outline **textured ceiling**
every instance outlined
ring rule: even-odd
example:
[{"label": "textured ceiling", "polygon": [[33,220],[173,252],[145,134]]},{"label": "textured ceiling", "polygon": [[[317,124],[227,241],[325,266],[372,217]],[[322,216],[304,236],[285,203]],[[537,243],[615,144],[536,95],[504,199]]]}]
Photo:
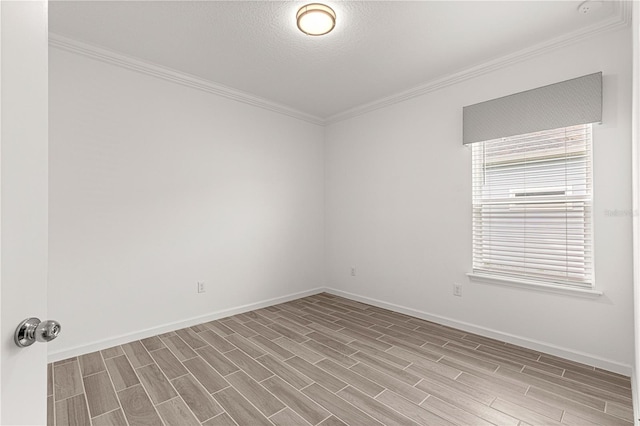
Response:
[{"label": "textured ceiling", "polygon": [[478,64],[597,24],[613,17],[621,6],[616,2],[605,2],[603,7],[588,14],[577,13],[579,1],[507,1],[495,2],[473,1],[366,1],[326,1],[337,13],[337,24],[334,32],[322,37],[307,37],[296,28],[295,15],[298,8],[305,3],[288,1],[52,1],[49,7],[50,32],[170,68],[323,118],[327,118],[359,106],[421,85],[433,80]]}]

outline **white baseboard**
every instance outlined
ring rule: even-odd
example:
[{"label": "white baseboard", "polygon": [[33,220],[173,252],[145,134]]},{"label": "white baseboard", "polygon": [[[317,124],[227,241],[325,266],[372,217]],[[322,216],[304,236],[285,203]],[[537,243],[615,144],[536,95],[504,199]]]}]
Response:
[{"label": "white baseboard", "polygon": [[331,288],[327,288],[323,290],[332,294],[412,316],[472,333],[506,342],[538,351],[600,368],[606,370],[630,376],[632,372],[631,366],[589,354],[531,339],[511,334],[438,315],[367,297]]},{"label": "white baseboard", "polygon": [[[479,326],[469,323],[387,302],[331,288],[320,287],[310,290],[291,294],[214,312],[204,315],[166,324],[100,340],[87,344],[48,353],[48,362],[53,362],[138,340],[164,333],[241,313],[274,305],[323,292],[329,293],[430,321],[487,337],[492,338],[538,351],[630,376],[632,372],[631,366],[585,353],[527,338]],[[638,397],[634,387],[634,398]]]},{"label": "white baseboard", "polygon": [[80,355],[89,353],[164,333],[218,319],[290,301],[323,292],[325,288],[318,288],[286,295],[215,312],[204,315],[162,325],[134,332],[99,340],[91,343],[48,353],[48,359],[49,363]]}]

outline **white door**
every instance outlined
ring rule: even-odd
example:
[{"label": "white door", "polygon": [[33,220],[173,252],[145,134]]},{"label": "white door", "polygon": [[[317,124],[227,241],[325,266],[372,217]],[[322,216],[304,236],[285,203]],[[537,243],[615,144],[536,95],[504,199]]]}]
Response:
[{"label": "white door", "polygon": [[47,408],[46,403],[47,392],[46,375],[47,346],[40,342],[26,348],[18,348],[13,341],[14,330],[22,320],[32,316],[47,320],[46,282],[47,272],[47,208],[48,144],[47,1],[11,1],[1,0],[0,5],[0,271],[0,425],[46,425]]}]

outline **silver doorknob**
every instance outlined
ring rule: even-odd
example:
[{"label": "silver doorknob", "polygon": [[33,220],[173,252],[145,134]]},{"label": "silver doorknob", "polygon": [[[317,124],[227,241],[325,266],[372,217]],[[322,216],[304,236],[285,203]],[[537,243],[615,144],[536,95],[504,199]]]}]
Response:
[{"label": "silver doorknob", "polygon": [[36,342],[48,342],[56,338],[61,333],[61,325],[57,321],[49,320],[42,322],[37,318],[28,318],[21,322],[15,331],[14,338],[15,343],[20,347],[26,347]]}]

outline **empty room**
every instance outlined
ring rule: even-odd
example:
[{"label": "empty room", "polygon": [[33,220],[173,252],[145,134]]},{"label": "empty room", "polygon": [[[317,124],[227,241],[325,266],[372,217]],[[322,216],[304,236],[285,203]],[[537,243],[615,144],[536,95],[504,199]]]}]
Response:
[{"label": "empty room", "polygon": [[0,425],[176,425],[639,425],[636,382],[640,325],[635,317],[640,284],[639,28],[640,4],[630,1],[338,1],[315,3],[290,1],[1,1],[0,5],[0,284]]}]

